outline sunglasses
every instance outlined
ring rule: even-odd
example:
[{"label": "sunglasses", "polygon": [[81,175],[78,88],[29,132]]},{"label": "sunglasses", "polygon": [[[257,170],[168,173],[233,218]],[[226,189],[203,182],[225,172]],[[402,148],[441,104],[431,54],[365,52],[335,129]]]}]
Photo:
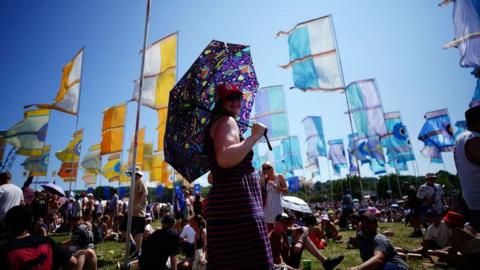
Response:
[{"label": "sunglasses", "polygon": [[241,94],[231,94],[224,98],[225,101],[231,102],[238,101],[243,99],[243,95]]}]

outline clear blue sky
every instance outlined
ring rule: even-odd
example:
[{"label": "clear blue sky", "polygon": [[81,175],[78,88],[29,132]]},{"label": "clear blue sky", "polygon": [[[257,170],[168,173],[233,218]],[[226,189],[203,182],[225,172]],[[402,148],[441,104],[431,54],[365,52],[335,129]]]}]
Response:
[{"label": "clear blue sky", "polygon": [[[475,82],[468,69],[460,69],[457,49],[443,50],[441,45],[453,39],[452,6],[437,7],[439,0],[413,1],[398,0],[334,1],[250,1],[188,1],[184,0],[168,1],[152,0],[149,43],[175,31],[179,31],[178,64],[179,78],[187,70],[205,46],[213,39],[250,45],[260,86],[283,84],[287,90],[293,84],[290,70],[283,70],[277,66],[288,62],[287,38],[274,39],[276,31],[290,29],[297,23],[329,14],[333,15],[339,49],[346,83],[367,78],[376,78],[386,112],[399,110],[410,134],[421,174],[442,169],[442,165],[432,165],[419,152],[423,145],[416,137],[424,122],[424,112],[448,107],[452,122],[463,119],[463,113],[473,93]],[[142,44],[145,13],[145,1],[128,1],[124,0],[40,1],[6,0],[0,2],[0,115],[0,130],[6,130],[22,118],[24,104],[51,102],[55,96],[60,82],[62,68],[81,47],[85,47],[79,126],[84,129],[82,158],[91,144],[100,143],[102,112],[106,107],[126,101],[132,96],[133,80],[139,77],[141,59],[139,54]],[[337,93],[307,93],[289,90],[286,94],[290,131],[292,135],[299,135],[304,152],[304,130],[300,122],[306,115],[320,115],[323,119],[326,139],[346,138],[349,128],[344,95]],[[75,128],[75,117],[54,110],[51,116],[47,142],[52,145],[52,153],[65,148]],[[156,142],[157,115],[149,108],[143,108],[141,122],[147,129],[146,140]],[[19,165],[24,158],[18,156],[13,169],[15,183],[21,185],[23,168]],[[126,142],[133,133],[135,105],[130,104]],[[452,154],[448,153],[443,155],[448,170],[455,173]],[[52,154],[48,173],[59,169],[60,163]],[[327,177],[326,161],[321,159],[322,181]],[[371,175],[366,167],[362,167],[362,174]],[[76,188],[84,186],[80,179]]]}]

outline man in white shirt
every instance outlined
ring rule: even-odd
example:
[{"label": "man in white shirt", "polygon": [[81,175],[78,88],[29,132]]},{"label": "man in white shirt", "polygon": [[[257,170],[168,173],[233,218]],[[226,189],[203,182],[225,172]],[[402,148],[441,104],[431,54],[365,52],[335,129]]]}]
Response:
[{"label": "man in white shirt", "polygon": [[10,183],[11,181],[11,174],[8,172],[2,172],[0,175],[0,223],[4,218],[9,209],[13,207],[24,203],[23,193],[21,189],[15,185]]},{"label": "man in white shirt", "polygon": [[435,210],[431,210],[427,212],[426,216],[429,221],[430,225],[427,229],[422,245],[425,252],[429,249],[441,249],[450,245],[449,239],[451,234],[451,230],[448,227],[443,221],[439,215]]},{"label": "man in white shirt", "polygon": [[193,257],[195,252],[194,244],[195,238],[195,233],[194,229],[189,225],[191,224],[188,224],[184,226],[180,235],[181,246],[182,250],[186,255],[187,258]]},{"label": "man in white shirt", "polygon": [[455,143],[454,154],[455,163],[460,181],[463,197],[468,207],[467,217],[471,224],[477,232],[480,232],[480,148],[480,104],[475,107],[472,107],[465,112],[465,116],[467,123],[467,130],[458,136]]},{"label": "man in white shirt", "polygon": [[430,209],[434,209],[439,215],[443,215],[445,211],[444,192],[442,186],[434,182],[437,178],[435,174],[431,173],[427,173],[425,176],[426,183],[422,184],[419,188],[417,194],[417,198],[421,201],[422,205],[422,211],[424,214]]}]

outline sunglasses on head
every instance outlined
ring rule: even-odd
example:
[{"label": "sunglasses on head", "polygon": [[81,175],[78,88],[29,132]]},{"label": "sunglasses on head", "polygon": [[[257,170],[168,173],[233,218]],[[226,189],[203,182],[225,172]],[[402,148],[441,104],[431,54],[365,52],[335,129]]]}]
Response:
[{"label": "sunglasses on head", "polygon": [[229,101],[230,102],[241,100],[243,99],[243,95],[241,94],[231,94],[224,98],[225,101]]}]

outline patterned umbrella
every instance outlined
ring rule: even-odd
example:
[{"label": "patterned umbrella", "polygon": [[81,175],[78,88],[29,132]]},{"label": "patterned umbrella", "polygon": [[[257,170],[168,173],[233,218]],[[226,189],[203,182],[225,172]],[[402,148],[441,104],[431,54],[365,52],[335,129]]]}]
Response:
[{"label": "patterned umbrella", "polygon": [[237,120],[241,133],[245,132],[249,120],[254,98],[258,87],[258,83],[250,54],[249,46],[227,43],[213,40],[204,50],[190,68],[170,92],[166,129],[164,142],[165,160],[187,180],[191,182],[208,172],[208,160],[203,148],[205,130],[209,123],[210,111],[214,109],[216,93],[215,88],[217,84],[227,82],[236,84],[243,92],[244,96],[241,114]]}]

